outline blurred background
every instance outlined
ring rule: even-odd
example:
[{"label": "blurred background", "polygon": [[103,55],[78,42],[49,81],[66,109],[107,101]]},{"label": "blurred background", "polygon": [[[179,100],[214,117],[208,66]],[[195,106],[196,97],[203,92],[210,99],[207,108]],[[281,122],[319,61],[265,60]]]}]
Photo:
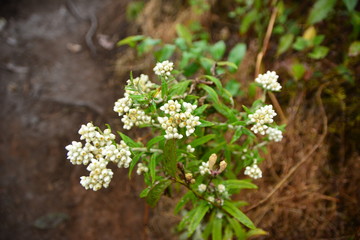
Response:
[{"label": "blurred background", "polygon": [[[79,184],[79,178],[87,172],[82,166],[72,166],[66,158],[65,146],[78,137],[77,132],[81,124],[91,121],[100,126],[109,123],[117,130],[123,131],[119,120],[112,110],[114,102],[123,95],[123,86],[132,70],[136,76],[142,73],[152,75],[152,68],[156,61],[150,50],[141,55],[126,46],[117,47],[116,43],[127,36],[140,34],[171,43],[176,37],[176,25],[180,23],[188,27],[200,39],[213,43],[223,40],[229,48],[243,42],[247,46],[237,72],[224,80],[233,90],[238,105],[247,104],[254,97],[252,83],[255,76],[258,54],[266,44],[267,52],[258,71],[276,70],[284,90],[277,96],[287,119],[286,133],[282,142],[271,146],[262,166],[264,177],[256,182],[259,186],[259,191],[244,193],[238,198],[256,204],[244,209],[257,225],[270,233],[258,239],[360,239],[360,165],[359,150],[360,128],[360,91],[359,87],[360,67],[360,15],[358,1],[346,0],[289,1],[228,0],[154,0],[142,1],[120,0],[0,0],[0,101],[1,105],[0,176],[0,239],[178,239],[174,226],[181,218],[172,214],[177,198],[163,197],[156,209],[150,209],[138,195],[143,187],[141,177],[135,176],[129,181],[127,169],[114,169],[114,177],[108,189],[97,192],[87,191]],[[141,137],[140,131],[125,132],[134,138]],[[274,22],[270,35],[266,33],[272,18]],[[266,43],[266,35],[271,37]]]}]

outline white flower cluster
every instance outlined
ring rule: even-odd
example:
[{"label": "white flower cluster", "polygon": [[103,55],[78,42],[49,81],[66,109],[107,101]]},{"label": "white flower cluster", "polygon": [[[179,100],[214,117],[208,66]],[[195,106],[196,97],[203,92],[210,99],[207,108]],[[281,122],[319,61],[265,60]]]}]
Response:
[{"label": "white flower cluster", "polygon": [[188,144],[186,148],[188,153],[193,153],[195,151],[195,147],[194,149],[190,144],[189,146]]},{"label": "white flower cluster", "polygon": [[266,134],[268,135],[270,141],[280,142],[282,139],[283,138],[282,131],[275,128],[270,127],[266,130]]},{"label": "white flower cluster", "polygon": [[217,187],[218,192],[221,193],[225,193],[226,189],[226,188],[223,184],[219,184]]},{"label": "white flower cluster", "polygon": [[142,124],[147,124],[151,122],[151,117],[145,114],[145,113],[142,109],[138,108],[131,108],[127,114],[123,116],[124,117],[120,120],[124,123],[123,128],[129,130],[135,125],[136,126],[138,126]]},{"label": "white flower cluster", "polygon": [[126,94],[138,94],[150,92],[154,85],[149,79],[149,76],[144,74],[141,74],[140,77],[134,78],[132,82],[130,79],[128,80],[127,81],[128,86],[131,86],[136,89],[135,91],[127,90],[126,89]]},{"label": "white flower cluster", "polygon": [[79,134],[82,136],[79,138],[87,143],[73,141],[70,145],[66,146],[67,153],[67,157],[73,165],[78,165],[82,164],[86,165],[89,164],[87,168],[90,172],[89,176],[83,176],[80,183],[87,189],[92,189],[96,191],[103,187],[108,187],[112,177],[113,173],[111,169],[105,168],[110,161],[117,164],[119,168],[122,167],[128,168],[131,161],[131,153],[129,148],[122,140],[120,144],[114,144],[115,136],[110,129],[105,129],[102,133],[91,123],[89,123],[80,127]]},{"label": "white flower cluster", "polygon": [[80,183],[86,190],[91,189],[95,191],[96,191],[102,188],[102,187],[107,188],[112,178],[113,174],[112,170],[106,168],[107,164],[107,162],[102,159],[98,160],[93,159],[89,165],[88,164],[87,170],[91,172],[89,176],[82,176],[80,182]]},{"label": "white flower cluster", "polygon": [[198,187],[198,191],[201,193],[205,192],[207,188],[208,187],[204,184],[200,184]]},{"label": "white flower cluster", "polygon": [[129,80],[127,81],[128,85],[137,90],[129,90],[127,89],[125,93],[123,98],[118,99],[115,103],[113,110],[118,113],[119,116],[123,116],[121,120],[124,124],[123,128],[129,130],[134,126],[138,126],[142,124],[147,124],[151,122],[151,117],[145,114],[143,110],[138,107],[134,107],[132,99],[130,98],[130,94],[141,94],[144,92],[149,92],[154,85],[149,79],[148,75],[141,74],[140,77],[134,78],[133,81]]},{"label": "white flower cluster", "polygon": [[156,75],[164,77],[166,80],[171,74],[171,72],[173,69],[174,64],[171,62],[167,60],[160,63],[159,61],[153,69]]},{"label": "white flower cluster", "polygon": [[199,169],[201,175],[209,174],[211,173],[210,170],[208,162],[202,162],[201,167],[200,165]]},{"label": "white flower cluster", "polygon": [[144,172],[148,172],[149,168],[148,170],[148,166],[147,168],[143,163],[138,163],[137,166],[138,167],[137,170],[137,174],[140,175]]},{"label": "white flower cluster", "polygon": [[254,164],[246,167],[245,170],[244,174],[249,176],[254,179],[257,179],[262,177],[262,172],[261,170],[256,163]]},{"label": "white flower cluster", "polygon": [[260,108],[261,109],[256,110],[254,114],[250,114],[249,117],[250,121],[255,124],[254,125],[251,129],[254,133],[260,133],[261,135],[265,135],[265,132],[268,127],[268,126],[264,124],[272,123],[273,121],[273,117],[277,115],[275,111],[273,110],[273,106],[271,105],[266,105]]},{"label": "white flower cluster", "polygon": [[257,78],[256,77],[255,82],[259,83],[264,89],[272,91],[280,91],[282,87],[281,86],[277,80],[279,77],[276,73],[275,71],[268,71],[264,74],[259,74]]},{"label": "white flower cluster", "polygon": [[178,127],[182,128],[186,128],[186,136],[190,136],[195,130],[195,127],[201,124],[198,117],[191,114],[193,110],[197,109],[197,105],[193,105],[189,103],[185,102],[182,105],[186,112],[182,112],[181,105],[177,100],[170,100],[159,109],[169,116],[162,117],[158,117],[158,120],[161,126],[166,132],[165,137],[167,139],[182,139],[183,135],[178,132]]}]

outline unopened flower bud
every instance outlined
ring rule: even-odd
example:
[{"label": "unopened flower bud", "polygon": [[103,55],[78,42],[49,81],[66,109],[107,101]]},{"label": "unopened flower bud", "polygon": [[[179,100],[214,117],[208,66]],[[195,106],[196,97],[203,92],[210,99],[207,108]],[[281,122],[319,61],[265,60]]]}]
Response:
[{"label": "unopened flower bud", "polygon": [[190,181],[194,178],[193,177],[192,173],[186,173],[185,176],[186,180]]},{"label": "unopened flower bud", "polygon": [[226,168],[227,167],[227,163],[225,161],[221,161],[220,164],[219,173],[223,172]]},{"label": "unopened flower bud", "polygon": [[214,152],[209,158],[208,163],[209,169],[212,170],[213,170],[213,166],[215,165],[217,158],[217,156]]},{"label": "unopened flower bud", "polygon": [[193,184],[197,181],[195,179],[191,179],[190,183]]}]

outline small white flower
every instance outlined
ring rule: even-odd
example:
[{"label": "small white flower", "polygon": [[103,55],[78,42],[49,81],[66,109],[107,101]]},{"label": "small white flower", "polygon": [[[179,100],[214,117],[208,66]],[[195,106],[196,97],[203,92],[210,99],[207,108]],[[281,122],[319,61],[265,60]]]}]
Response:
[{"label": "small white flower", "polygon": [[67,159],[69,159],[72,164],[76,165],[80,165],[82,164],[87,165],[94,157],[94,156],[91,152],[87,151],[82,148],[82,143],[80,142],[73,141],[72,144],[69,145],[65,147],[68,152],[67,155]]},{"label": "small white flower", "polygon": [[[217,211],[216,216],[217,218],[222,219],[224,215],[221,211]],[[221,205],[222,205],[222,204],[221,203]]]},{"label": "small white flower", "polygon": [[250,121],[254,123],[258,123],[262,124],[271,123],[273,122],[273,117],[277,115],[275,111],[273,110],[273,106],[271,105],[266,105],[256,110],[254,114],[250,114],[249,117]]},{"label": "small white flower", "polygon": [[184,103],[182,104],[185,109],[185,111],[190,113],[196,109],[197,107],[197,105],[193,104],[195,105],[186,102],[182,102]]},{"label": "small white flower", "polygon": [[216,199],[212,196],[209,196],[207,199],[208,201],[213,203],[215,200]]},{"label": "small white flower", "polygon": [[140,90],[138,91],[133,91],[127,90],[127,93],[130,94],[136,94],[138,95],[142,93],[142,92],[146,93],[151,91],[151,87],[152,89],[154,86],[154,84],[149,80],[149,76],[144,74],[141,74],[140,77],[134,78],[132,82],[130,81],[132,80],[127,80],[127,85],[130,86],[132,85],[134,88]]},{"label": "small white flower", "polygon": [[153,70],[154,70],[155,74],[159,76],[161,76],[167,79],[171,74],[171,72],[173,69],[174,64],[171,62],[167,60],[160,63],[160,62],[157,63]]},{"label": "small white flower", "polygon": [[148,172],[149,168],[148,170],[148,166],[147,168],[143,163],[138,163],[137,166],[138,167],[137,170],[137,174],[140,175],[144,172]]},{"label": "small white flower", "polygon": [[187,145],[187,152],[189,153],[193,153],[195,151],[195,147],[194,149],[191,145]]},{"label": "small white flower", "polygon": [[266,131],[266,130],[268,127],[267,125],[259,124],[261,123],[256,123],[251,129],[255,134],[260,133],[258,134],[265,135]]},{"label": "small white flower", "polygon": [[201,193],[205,192],[207,188],[205,184],[200,184],[198,187],[198,191]]},{"label": "small white flower", "polygon": [[128,97],[121,98],[116,101],[114,106],[113,110],[118,113],[119,116],[121,116],[129,111],[132,105],[132,100],[131,98],[127,96]]},{"label": "small white flower", "polygon": [[131,108],[128,113],[122,117],[121,121],[124,123],[123,128],[129,130],[135,125],[136,126],[138,126],[142,124],[147,124],[151,122],[151,117],[145,114],[145,113],[142,109],[136,108]]},{"label": "small white flower", "polygon": [[246,167],[245,170],[244,174],[250,176],[252,178],[257,179],[262,177],[262,172],[260,168],[259,168],[257,164],[252,164],[254,165],[248,166]]},{"label": "small white flower", "polygon": [[209,174],[211,173],[209,167],[208,162],[202,162],[201,167],[200,165],[199,169],[201,175]]},{"label": "small white flower", "polygon": [[226,189],[224,185],[223,184],[219,184],[217,187],[219,193],[224,193]]},{"label": "small white flower", "polygon": [[92,161],[87,168],[87,170],[91,172],[89,176],[82,176],[80,182],[82,186],[86,189],[91,189],[95,191],[96,191],[102,188],[102,187],[107,188],[112,178],[113,174],[112,170],[106,168],[107,164],[107,162],[106,161],[102,159],[98,160],[93,159]]},{"label": "small white flower", "polygon": [[176,113],[181,111],[181,106],[176,99],[174,102],[173,100],[169,100],[168,102],[163,105],[160,109],[161,110],[166,114],[168,114],[172,116],[172,115],[176,114]]},{"label": "small white flower", "polygon": [[279,77],[276,73],[275,71],[268,71],[264,74],[259,74],[257,78],[256,77],[255,82],[259,83],[264,89],[272,91],[280,91],[282,87],[281,86],[277,80]]},{"label": "small white flower", "polygon": [[269,140],[277,142],[280,142],[282,139],[283,138],[282,131],[278,130],[279,129],[269,127],[266,131],[266,134],[268,134]]}]

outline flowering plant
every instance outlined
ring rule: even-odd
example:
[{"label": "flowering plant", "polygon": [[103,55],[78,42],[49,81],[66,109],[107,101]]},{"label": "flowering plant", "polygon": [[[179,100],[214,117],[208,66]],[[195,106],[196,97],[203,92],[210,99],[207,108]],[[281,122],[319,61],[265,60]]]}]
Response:
[{"label": "flowering plant", "polygon": [[[126,84],[124,97],[115,102],[114,110],[121,118],[124,129],[129,130],[135,127],[153,128],[153,137],[146,142],[136,142],[123,133],[118,132],[122,140],[118,142],[109,125],[104,131],[90,123],[81,126],[79,133],[83,142],[74,141],[66,147],[68,159],[74,164],[88,165],[89,176],[82,176],[80,183],[86,189],[97,190],[108,187],[114,172],[106,166],[112,161],[120,168],[129,168],[129,177],[136,166],[138,175],[143,175],[145,183],[148,187],[143,190],[140,195],[151,206],[155,206],[166,189],[179,185],[183,186],[186,190],[176,207],[175,214],[181,211],[185,214],[177,229],[181,231],[186,230],[189,237],[200,232],[206,240],[211,234],[214,239],[222,239],[223,234],[229,240],[234,234],[239,240],[261,232],[239,208],[244,205],[243,201],[237,202],[231,200],[233,195],[244,189],[254,189],[258,187],[248,179],[241,180],[237,178],[245,168],[244,174],[254,179],[262,178],[262,172],[258,165],[262,160],[260,153],[269,141],[282,141],[282,129],[275,124],[273,119],[276,114],[271,105],[266,105],[263,100],[256,100],[250,108],[243,106],[244,113],[236,109],[231,94],[223,87],[218,77],[206,75],[190,80],[177,80],[183,78],[181,72],[174,70],[174,64],[167,60],[156,64],[154,71],[159,79],[159,84],[152,82],[148,76],[143,74],[133,79],[132,74]],[[268,72],[255,80],[266,91],[279,91],[281,87],[277,80],[276,72]],[[181,210],[186,206],[186,210]]]}]

